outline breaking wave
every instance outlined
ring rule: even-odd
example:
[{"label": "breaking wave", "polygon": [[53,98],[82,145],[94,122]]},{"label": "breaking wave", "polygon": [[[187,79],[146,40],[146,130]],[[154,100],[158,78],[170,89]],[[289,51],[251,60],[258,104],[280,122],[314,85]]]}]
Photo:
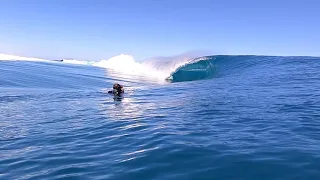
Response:
[{"label": "breaking wave", "polygon": [[173,82],[189,81],[210,78],[214,73],[215,68],[213,58],[207,57],[196,58],[186,55],[182,55],[170,57],[159,57],[140,62],[135,60],[132,56],[123,54],[116,56],[106,60],[96,61],[87,61],[71,59],[53,60],[48,60],[37,58],[31,58],[19,56],[0,54],[0,60],[11,60],[34,61],[59,62],[70,64],[85,65],[100,67],[104,68],[111,72],[121,73],[127,75],[135,75],[142,76],[148,78],[160,80],[165,80]]},{"label": "breaking wave", "polygon": [[120,55],[111,58],[107,60],[103,60],[95,63],[87,63],[89,64],[107,69],[118,72],[131,75],[138,75],[150,78],[161,80],[167,80],[172,82],[176,82],[197,80],[209,78],[214,74],[214,63],[213,58],[205,57],[197,58],[193,58],[177,56],[178,57],[156,58],[152,59],[141,62],[137,62],[132,56],[126,55]]}]

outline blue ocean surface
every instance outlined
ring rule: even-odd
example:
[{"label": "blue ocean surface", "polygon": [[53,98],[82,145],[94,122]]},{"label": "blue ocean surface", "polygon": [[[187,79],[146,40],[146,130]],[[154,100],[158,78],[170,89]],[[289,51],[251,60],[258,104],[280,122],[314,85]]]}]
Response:
[{"label": "blue ocean surface", "polygon": [[[117,59],[95,63],[71,61],[56,62],[46,61],[0,61],[0,179],[109,179],[130,180],[153,179],[159,180],[172,179],[275,180],[314,180],[320,180],[320,58],[312,57],[242,56],[226,56],[222,55],[201,57],[185,60],[137,62],[129,58],[123,62]],[[121,98],[107,93],[117,81],[125,87],[125,93]]]}]

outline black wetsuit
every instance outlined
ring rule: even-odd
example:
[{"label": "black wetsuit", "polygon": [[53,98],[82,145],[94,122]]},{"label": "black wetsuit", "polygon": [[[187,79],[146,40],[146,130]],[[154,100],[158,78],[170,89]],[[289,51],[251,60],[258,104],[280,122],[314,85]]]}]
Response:
[{"label": "black wetsuit", "polygon": [[120,91],[112,90],[113,91],[108,91],[108,93],[116,95],[120,95],[124,93],[124,91]]},{"label": "black wetsuit", "polygon": [[116,82],[113,86],[113,90],[111,91],[109,91],[107,92],[115,95],[122,95],[120,94],[124,93],[124,91],[123,86],[117,83]]}]

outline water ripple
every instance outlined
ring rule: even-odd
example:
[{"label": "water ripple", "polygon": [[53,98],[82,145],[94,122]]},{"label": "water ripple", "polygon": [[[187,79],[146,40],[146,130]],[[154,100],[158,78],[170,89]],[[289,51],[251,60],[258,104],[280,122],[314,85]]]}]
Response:
[{"label": "water ripple", "polygon": [[[273,57],[245,64],[256,57],[252,57],[233,65],[229,58],[226,63],[229,67],[212,80],[156,85],[150,83],[138,82],[134,79],[127,79],[128,90],[122,99],[116,99],[106,92],[117,78],[113,77],[105,77],[101,70],[79,67],[59,66],[49,67],[39,76],[30,75],[24,82],[17,77],[5,77],[14,83],[0,89],[0,179],[153,179],[319,179],[320,155],[320,126],[318,120],[320,116],[320,93],[318,85],[320,80],[318,71],[320,64],[311,59],[310,62],[289,58],[285,60]],[[27,64],[31,66],[23,68],[16,65],[11,66],[18,68],[12,73],[23,69],[26,76],[35,69],[40,70],[50,65],[36,64]],[[56,76],[47,70],[52,70],[59,74],[67,70],[68,74]],[[16,83],[26,85],[24,89],[11,87]],[[44,80],[53,79],[52,83],[40,81],[44,73]],[[44,83],[49,83],[47,89],[42,87]],[[31,78],[38,78],[36,82],[31,82]],[[62,86],[69,83],[71,86]],[[7,71],[1,73],[6,75]]]}]

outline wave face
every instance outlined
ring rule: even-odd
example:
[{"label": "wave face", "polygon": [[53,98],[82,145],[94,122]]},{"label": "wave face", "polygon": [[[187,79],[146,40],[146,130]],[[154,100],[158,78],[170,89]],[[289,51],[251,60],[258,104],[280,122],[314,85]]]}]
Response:
[{"label": "wave face", "polygon": [[169,80],[173,82],[190,81],[196,80],[207,79],[213,77],[215,72],[215,58],[213,57],[209,57],[207,58],[199,58],[195,59],[190,62],[183,65],[179,67],[173,72],[171,74],[169,78],[166,78]]}]

